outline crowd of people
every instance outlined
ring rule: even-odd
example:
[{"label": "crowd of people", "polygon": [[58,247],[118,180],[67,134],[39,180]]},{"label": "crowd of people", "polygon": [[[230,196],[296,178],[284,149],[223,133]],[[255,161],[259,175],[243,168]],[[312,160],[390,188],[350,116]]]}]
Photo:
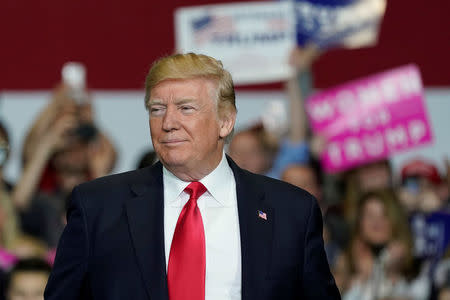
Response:
[{"label": "crowd of people", "polygon": [[[45,273],[47,278],[53,262],[58,241],[66,223],[66,211],[68,198],[73,187],[83,182],[109,174],[113,169],[116,158],[116,152],[110,140],[95,124],[93,109],[90,100],[80,103],[69,97],[68,86],[61,85],[55,89],[52,99],[32,124],[24,141],[21,155],[22,163],[22,172],[18,182],[11,183],[4,179],[2,168],[9,157],[9,133],[5,124],[0,124],[1,167],[0,172],[0,270],[2,279],[1,294],[6,299],[24,299],[13,295],[17,293],[21,297],[36,297],[27,299],[42,299],[46,280],[36,280]],[[11,292],[11,281],[7,278],[16,278],[15,272],[22,272],[22,267],[31,270],[28,272],[39,276],[25,276],[16,284],[20,285]]]},{"label": "crowd of people", "polygon": [[313,135],[309,129],[304,107],[304,100],[310,92],[312,82],[309,67],[319,54],[313,46],[302,49],[294,49],[290,58],[297,71],[297,75],[286,82],[286,91],[289,99],[290,125],[286,135],[275,134],[262,122],[235,134],[229,146],[229,155],[240,165],[254,172],[283,180],[306,190],[316,197],[322,210],[324,225],[323,235],[328,262],[344,300],[370,300],[375,299],[404,300],[449,299],[450,270],[449,266],[450,211],[448,206],[449,198],[450,166],[448,161],[443,162],[446,175],[440,173],[437,165],[422,157],[407,162],[395,174],[388,158],[366,164],[338,174],[326,174],[321,170],[320,157],[326,144],[325,138]]},{"label": "crowd of people", "polygon": [[[450,213],[448,209],[450,177],[450,163],[445,161],[446,174],[440,174],[438,167],[423,158],[406,163],[397,174],[393,170],[388,159],[377,161],[337,174],[326,174],[321,170],[320,157],[327,140],[310,132],[304,102],[312,89],[311,65],[321,52],[313,46],[293,49],[289,61],[298,72],[284,84],[289,101],[289,127],[285,133],[275,130],[264,122],[264,118],[258,123],[235,133],[228,145],[227,153],[239,166],[252,172],[282,180],[306,190],[317,199],[323,215],[325,249],[331,270],[344,300],[405,300],[450,299]],[[2,171],[9,154],[9,134],[5,124],[0,124],[0,251],[1,295],[4,299],[41,299],[59,238],[65,226],[65,213],[71,190],[80,183],[106,175],[113,171],[117,155],[109,136],[96,125],[94,112],[89,100],[81,102],[71,99],[67,86],[59,85],[46,107],[33,122],[23,143],[22,156],[22,174],[16,183],[5,181]],[[137,169],[151,165],[158,159],[152,151],[143,155],[137,164]]]}]

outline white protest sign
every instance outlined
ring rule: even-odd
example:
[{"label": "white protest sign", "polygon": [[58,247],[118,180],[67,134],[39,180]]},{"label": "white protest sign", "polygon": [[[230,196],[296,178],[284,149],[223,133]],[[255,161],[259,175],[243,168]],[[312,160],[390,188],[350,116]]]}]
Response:
[{"label": "white protest sign", "polygon": [[206,54],[222,61],[226,69],[230,71],[236,84],[263,83],[284,80],[293,74],[293,70],[288,64],[288,55],[296,44],[295,25],[295,17],[292,2],[252,2],[250,3],[241,3],[187,7],[177,9],[175,16],[176,49],[181,53],[192,52]]}]

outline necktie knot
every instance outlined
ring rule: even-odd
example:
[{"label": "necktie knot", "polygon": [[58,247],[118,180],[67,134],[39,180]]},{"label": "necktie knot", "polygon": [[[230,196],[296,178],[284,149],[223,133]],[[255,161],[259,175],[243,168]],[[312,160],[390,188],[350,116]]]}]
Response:
[{"label": "necktie knot", "polygon": [[191,182],[185,189],[185,190],[189,195],[190,193],[190,198],[197,200],[201,195],[205,193],[207,189],[206,188],[201,182]]}]

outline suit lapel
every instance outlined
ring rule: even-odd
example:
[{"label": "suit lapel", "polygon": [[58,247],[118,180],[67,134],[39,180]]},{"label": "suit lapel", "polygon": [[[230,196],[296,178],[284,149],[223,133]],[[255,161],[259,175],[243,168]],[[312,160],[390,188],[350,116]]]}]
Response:
[{"label": "suit lapel", "polygon": [[263,187],[257,185],[250,175],[241,169],[227,156],[229,164],[233,171],[236,182],[241,245],[242,283],[242,300],[249,300],[258,298],[257,294],[262,283],[261,282],[266,276],[270,262],[272,243],[272,236],[274,220],[274,209],[265,203],[264,196]]},{"label": "suit lapel", "polygon": [[129,228],[138,262],[139,266],[149,298],[154,299],[168,299],[167,286],[165,257],[164,242],[164,209],[163,192],[162,165],[158,162],[153,168],[145,170],[148,175],[142,177],[142,181],[134,183],[131,187],[136,196],[132,199],[126,202],[126,206]]},{"label": "suit lapel", "polygon": [[[162,170],[162,165],[158,163],[148,171],[147,175],[142,177],[142,181],[133,184],[132,189],[136,196],[126,202],[126,208],[130,232],[141,272],[149,298],[168,300],[164,242],[164,208]],[[252,179],[250,175],[241,169],[227,156],[229,164],[233,171],[236,182],[240,234],[242,275],[241,279],[242,293],[242,300],[251,300],[257,298],[257,293],[268,271],[272,249],[272,236],[274,220],[274,209],[265,203],[264,198],[263,187],[258,187],[256,182]],[[266,214],[266,219],[258,215],[259,211]]]}]

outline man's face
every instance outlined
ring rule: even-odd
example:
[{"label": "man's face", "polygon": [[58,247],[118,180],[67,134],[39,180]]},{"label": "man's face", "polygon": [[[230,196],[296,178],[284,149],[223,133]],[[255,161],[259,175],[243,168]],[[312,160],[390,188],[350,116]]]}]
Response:
[{"label": "man's face", "polygon": [[268,163],[267,164],[268,158],[265,154],[260,142],[259,143],[258,137],[250,132],[241,132],[234,136],[229,147],[228,153],[237,164],[242,168],[254,173],[262,174],[266,171]]},{"label": "man's face", "polygon": [[289,167],[284,171],[282,176],[282,180],[299,187],[307,191],[317,198],[318,201],[321,202],[321,193],[320,188],[315,176],[314,171],[312,168],[305,166],[298,165],[294,165]]},{"label": "man's face", "polygon": [[408,213],[418,210],[425,213],[429,213],[440,210],[445,202],[439,196],[438,190],[438,186],[433,183],[426,178],[418,176],[411,176],[404,179],[402,185],[398,188],[399,194],[399,200]]},{"label": "man's face", "polygon": [[215,168],[221,159],[225,137],[230,133],[234,124],[234,114],[229,118],[225,117],[221,121],[218,115],[216,102],[213,97],[216,86],[213,81],[201,78],[180,80],[166,80],[161,82],[152,89],[149,103],[151,136],[154,148],[162,163],[173,173],[194,171],[202,177],[206,175]]},{"label": "man's face", "polygon": [[42,300],[45,298],[43,296],[49,273],[41,272],[19,272],[12,277],[7,297],[8,300]]}]

